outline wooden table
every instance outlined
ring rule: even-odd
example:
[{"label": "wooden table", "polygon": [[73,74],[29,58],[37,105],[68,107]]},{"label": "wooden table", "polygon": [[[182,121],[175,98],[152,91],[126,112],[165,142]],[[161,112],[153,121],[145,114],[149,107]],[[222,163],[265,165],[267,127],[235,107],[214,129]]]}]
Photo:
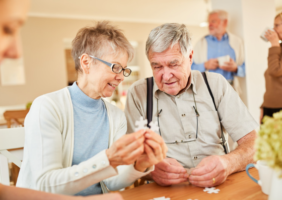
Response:
[{"label": "wooden table", "polygon": [[[125,200],[147,200],[163,196],[168,197],[172,200],[185,200],[189,199],[206,200],[253,200],[267,200],[268,196],[263,193],[260,186],[252,181],[247,175],[245,171],[230,175],[224,183],[215,188],[220,189],[219,194],[209,194],[203,191],[204,188],[201,188],[190,185],[188,182],[186,183],[165,187],[158,186],[156,183],[147,184],[131,189],[120,192],[124,199]],[[259,179],[258,170],[254,169],[250,169],[250,172],[254,178]]]}]

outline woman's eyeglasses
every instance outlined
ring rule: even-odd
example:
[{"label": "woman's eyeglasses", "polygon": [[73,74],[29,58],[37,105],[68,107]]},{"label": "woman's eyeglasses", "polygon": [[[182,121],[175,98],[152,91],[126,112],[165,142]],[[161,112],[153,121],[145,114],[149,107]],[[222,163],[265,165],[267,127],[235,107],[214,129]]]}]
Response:
[{"label": "woman's eyeglasses", "polygon": [[111,67],[111,69],[114,73],[118,74],[122,72],[123,70],[123,75],[126,77],[130,76],[130,75],[132,71],[130,68],[123,68],[120,64],[110,63],[101,59],[98,58],[91,55],[88,55],[92,58],[98,60],[103,63],[110,67]]}]

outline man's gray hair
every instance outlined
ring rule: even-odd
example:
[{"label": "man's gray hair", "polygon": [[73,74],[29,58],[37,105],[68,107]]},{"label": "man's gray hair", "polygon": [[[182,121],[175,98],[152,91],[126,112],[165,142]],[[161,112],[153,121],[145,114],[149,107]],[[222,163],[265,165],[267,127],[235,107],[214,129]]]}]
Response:
[{"label": "man's gray hair", "polygon": [[191,50],[191,38],[187,28],[184,24],[172,23],[167,23],[153,29],[150,33],[146,43],[146,53],[147,57],[150,50],[153,52],[157,52],[160,53],[166,50],[170,47],[171,49],[175,44],[179,43],[182,55],[185,57],[188,56]]},{"label": "man's gray hair", "polygon": [[221,10],[217,9],[219,10],[214,10],[210,12],[208,16],[210,16],[212,14],[218,14],[219,18],[222,20],[228,20],[228,16],[229,17],[227,12],[223,10]]}]

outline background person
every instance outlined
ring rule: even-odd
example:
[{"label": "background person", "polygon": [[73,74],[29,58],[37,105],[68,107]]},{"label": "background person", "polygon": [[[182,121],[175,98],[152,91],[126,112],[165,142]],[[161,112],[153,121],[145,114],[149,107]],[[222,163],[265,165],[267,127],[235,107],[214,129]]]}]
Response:
[{"label": "background person", "polygon": [[282,40],[282,13],[279,13],[274,20],[274,31],[270,30],[266,32],[265,36],[271,44],[268,55],[268,67],[264,74],[265,78],[265,84],[266,90],[264,96],[263,104],[261,105],[261,109],[260,122],[264,116],[268,116],[272,117],[273,114],[282,110],[282,48],[281,43],[279,43],[279,40]]},{"label": "background person", "polygon": [[[18,58],[22,55],[21,49],[19,33],[21,26],[25,23],[28,9],[30,2],[29,0],[0,0],[0,64],[3,59],[8,58],[12,59],[14,58]],[[98,195],[86,197],[77,197],[58,195],[27,189],[13,187],[0,184],[0,200],[84,200],[122,200],[121,194],[114,193],[116,194]]]},{"label": "background person", "polygon": [[[207,71],[218,73],[224,76],[229,83],[233,84],[234,76],[245,77],[244,48],[243,43],[240,38],[226,30],[228,25],[228,13],[223,10],[216,10],[209,13],[208,17],[209,29],[209,34],[200,39],[195,46],[194,51],[194,61],[191,67],[192,70],[198,70],[202,72]],[[225,63],[224,65],[220,66],[217,58],[226,55],[230,55],[230,61]]]}]

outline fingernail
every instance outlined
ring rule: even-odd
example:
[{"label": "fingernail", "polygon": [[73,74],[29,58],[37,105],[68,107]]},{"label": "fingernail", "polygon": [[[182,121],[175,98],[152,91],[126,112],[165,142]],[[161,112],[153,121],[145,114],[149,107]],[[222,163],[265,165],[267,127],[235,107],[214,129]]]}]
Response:
[{"label": "fingernail", "polygon": [[146,137],[150,137],[150,134],[146,133],[145,135]]}]

